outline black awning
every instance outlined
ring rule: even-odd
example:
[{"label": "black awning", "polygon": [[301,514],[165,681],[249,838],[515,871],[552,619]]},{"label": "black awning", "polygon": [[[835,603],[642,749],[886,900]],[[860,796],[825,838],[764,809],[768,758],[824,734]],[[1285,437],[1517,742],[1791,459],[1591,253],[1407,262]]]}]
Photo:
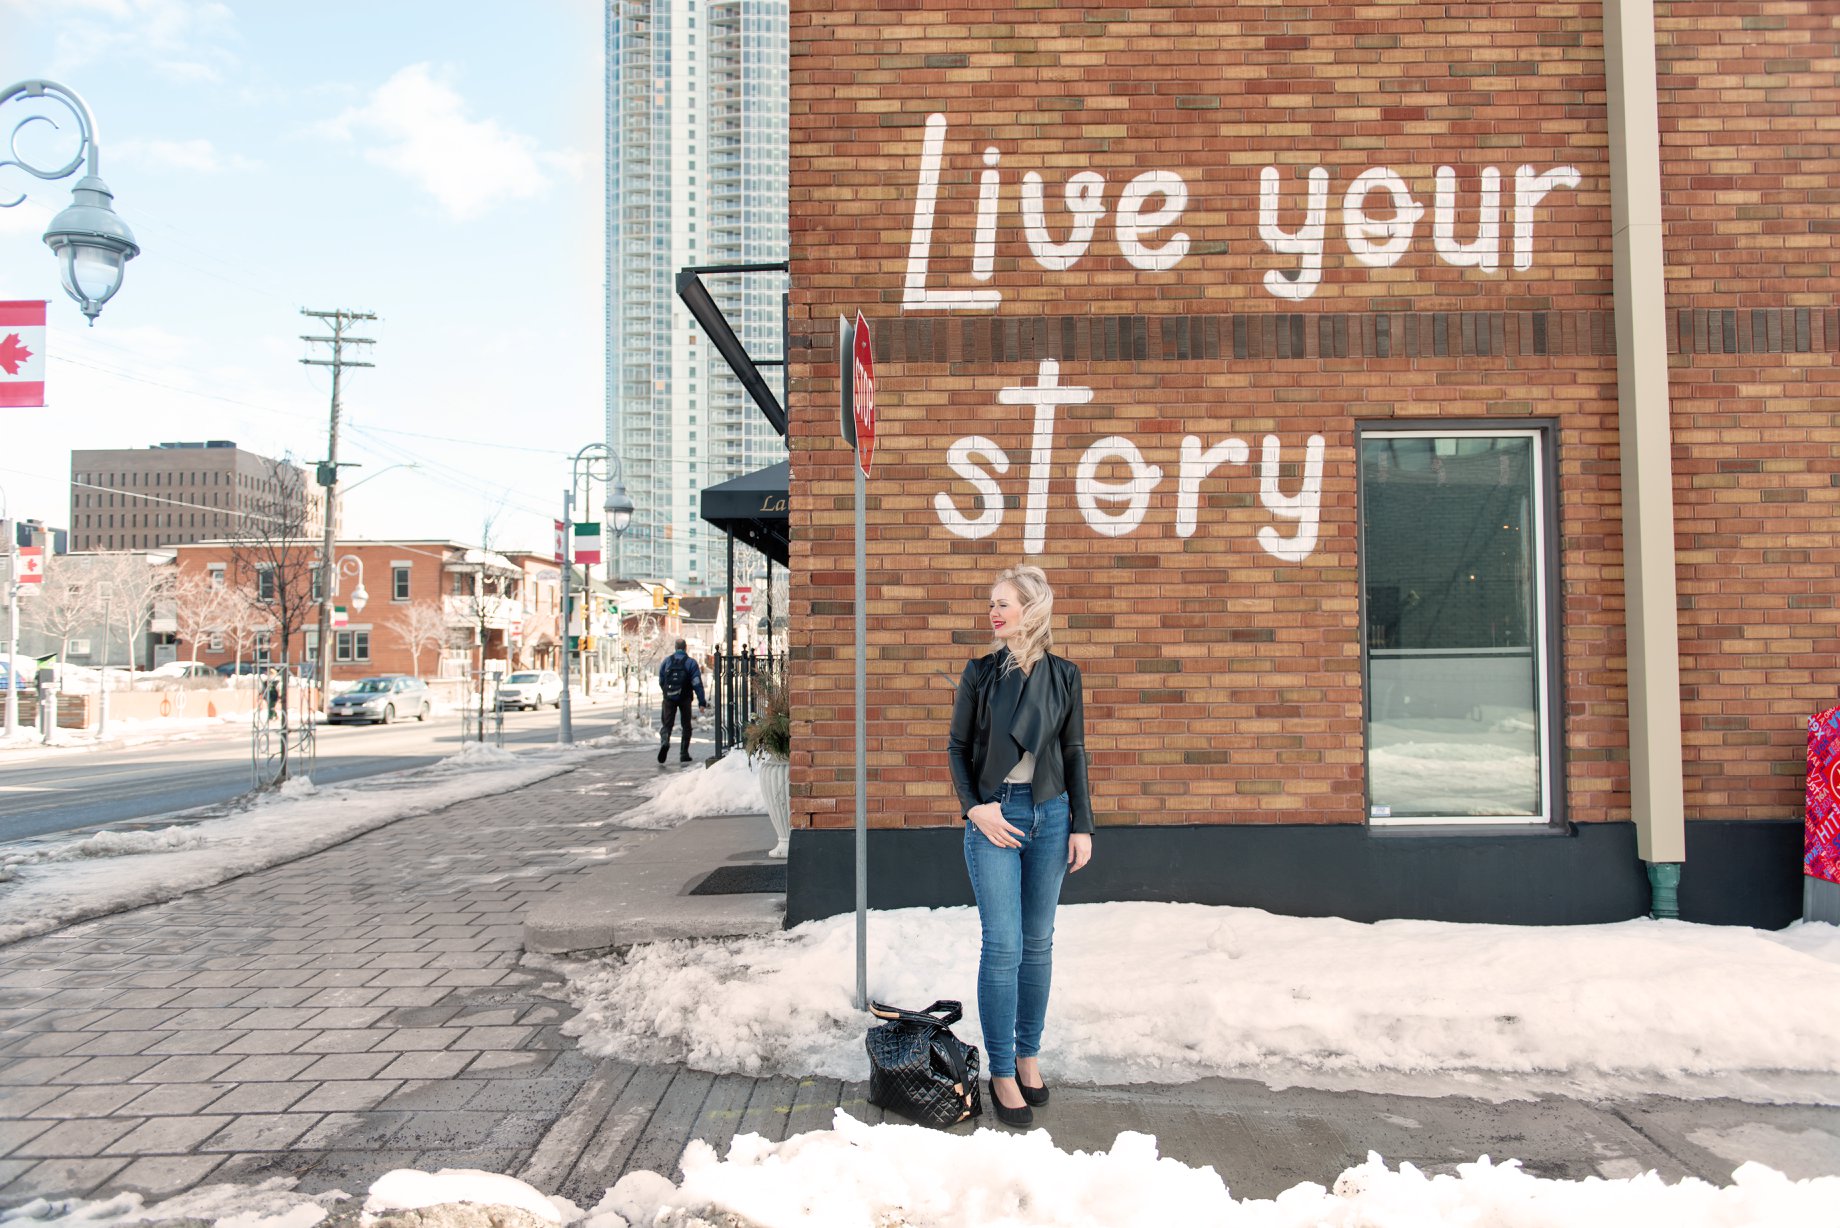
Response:
[{"label": "black awning", "polygon": [[757,471],[702,489],[701,519],[760,551],[781,566],[789,566],[789,461],[783,461]]}]

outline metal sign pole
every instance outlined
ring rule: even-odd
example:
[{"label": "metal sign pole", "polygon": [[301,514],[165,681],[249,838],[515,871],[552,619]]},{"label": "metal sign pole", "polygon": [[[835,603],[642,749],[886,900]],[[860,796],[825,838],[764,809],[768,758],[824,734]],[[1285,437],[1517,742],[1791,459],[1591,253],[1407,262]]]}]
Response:
[{"label": "metal sign pole", "polygon": [[865,517],[866,485],[863,467],[853,459],[855,506],[855,828],[856,967],[855,1004],[859,1010],[867,1007],[866,983],[867,841],[866,812],[866,574]]},{"label": "metal sign pole", "polygon": [[562,570],[562,603],[561,610],[562,632],[562,650],[560,675],[562,690],[559,706],[559,744],[573,745],[571,685],[571,662],[572,652],[570,643],[573,551],[573,504],[574,490],[572,485],[565,493],[560,549]]}]

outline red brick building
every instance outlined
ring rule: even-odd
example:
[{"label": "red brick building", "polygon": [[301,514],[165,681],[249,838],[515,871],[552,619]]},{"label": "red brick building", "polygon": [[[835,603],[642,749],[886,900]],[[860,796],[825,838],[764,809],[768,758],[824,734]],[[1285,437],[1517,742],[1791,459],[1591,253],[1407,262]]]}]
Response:
[{"label": "red brick building", "polygon": [[[554,664],[559,606],[559,568],[535,554],[508,556],[449,541],[395,541],[342,541],[334,552],[339,572],[330,599],[345,610],[346,626],[335,630],[329,676],[335,683],[387,672],[463,679],[483,663],[488,672]],[[319,542],[270,543],[265,554],[279,564],[262,563],[248,547],[221,540],[176,546],[180,589],[176,600],[181,639],[199,638],[197,659],[214,666],[239,660],[266,663],[283,659],[273,622],[277,581],[262,579],[263,570],[297,571],[302,625],[287,645],[287,660],[300,662],[316,658]],[[192,648],[182,641],[178,655],[191,660]]]},{"label": "red brick building", "polygon": [[1186,898],[1306,913],[1544,922],[1620,919],[1678,902],[1687,918],[1780,925],[1798,911],[1804,721],[1840,691],[1837,546],[1840,161],[1832,141],[1840,38],[1830,9],[1813,4],[1157,5],[795,3],[792,7],[791,178],[794,732],[791,921],[849,907],[853,772],[852,473],[837,431],[837,317],[862,311],[874,333],[878,425],[868,501],[871,876],[876,906],[967,901],[944,745],[954,679],[990,643],[983,609],[990,576],[1019,559],[1044,566],[1057,587],[1055,648],[1083,668],[1098,855],[1067,898]]}]

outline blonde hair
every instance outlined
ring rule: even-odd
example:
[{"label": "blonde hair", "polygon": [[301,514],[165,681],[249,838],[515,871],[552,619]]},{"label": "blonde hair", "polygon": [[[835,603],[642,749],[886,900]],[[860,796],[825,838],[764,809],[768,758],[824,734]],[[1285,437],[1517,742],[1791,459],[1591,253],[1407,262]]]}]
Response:
[{"label": "blonde hair", "polygon": [[[1052,646],[1051,620],[1053,604],[1053,593],[1044,571],[1034,565],[1022,564],[1003,570],[991,584],[992,592],[1000,585],[1010,584],[1021,604],[1022,611],[1015,631],[1009,641],[1010,654],[1004,668],[1020,668],[1027,674]],[[992,646],[998,648],[1005,646],[999,639]]]}]

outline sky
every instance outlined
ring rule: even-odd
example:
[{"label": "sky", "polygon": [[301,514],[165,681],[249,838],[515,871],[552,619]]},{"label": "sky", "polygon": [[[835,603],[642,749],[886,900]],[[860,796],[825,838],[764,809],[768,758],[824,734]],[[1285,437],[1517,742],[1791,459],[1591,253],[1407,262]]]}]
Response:
[{"label": "sky", "polygon": [[[347,491],[341,537],[486,540],[499,549],[550,548],[573,452],[604,437],[603,22],[596,0],[532,0],[515,6],[478,0],[325,0],[313,6],[182,0],[0,0],[0,88],[38,76],[71,88],[87,102],[101,135],[101,173],[143,250],[93,328],[63,291],[41,231],[69,201],[74,178],[48,183],[0,166],[0,200],[28,199],[0,213],[0,299],[49,301],[47,408],[8,410],[0,482],[11,516],[68,523],[70,449],[215,439],[309,463],[326,456],[331,377],[299,359],[325,354],[299,338],[324,331],[300,309],[373,311],[371,368],[346,374],[339,451]],[[16,135],[18,152],[43,166],[66,163],[76,142],[66,111],[16,100],[0,109],[0,159],[18,121],[34,111],[56,117],[61,129],[31,123]]]}]

